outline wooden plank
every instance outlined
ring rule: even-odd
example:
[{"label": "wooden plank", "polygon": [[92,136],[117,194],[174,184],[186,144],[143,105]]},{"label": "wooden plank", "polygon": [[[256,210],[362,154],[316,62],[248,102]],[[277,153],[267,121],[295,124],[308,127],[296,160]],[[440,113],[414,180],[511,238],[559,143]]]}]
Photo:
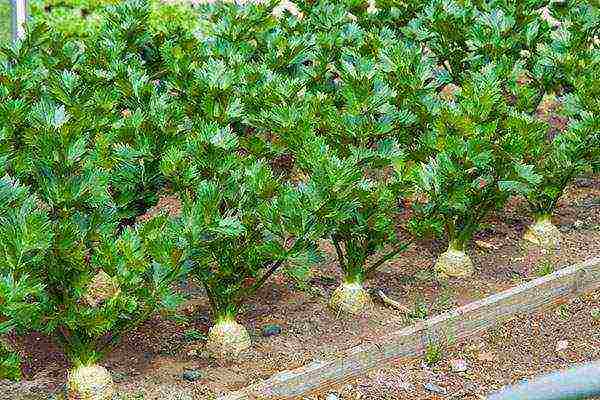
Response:
[{"label": "wooden plank", "polygon": [[337,385],[396,359],[421,355],[430,341],[453,341],[477,335],[489,328],[520,315],[533,313],[562,303],[580,295],[600,288],[600,256],[583,263],[564,268],[550,275],[536,279],[478,301],[466,305],[392,333],[373,343],[366,343],[342,353],[334,360],[321,361],[317,360],[304,367],[279,373],[267,380],[251,386],[237,392],[222,396],[219,400],[284,399],[293,399]]}]

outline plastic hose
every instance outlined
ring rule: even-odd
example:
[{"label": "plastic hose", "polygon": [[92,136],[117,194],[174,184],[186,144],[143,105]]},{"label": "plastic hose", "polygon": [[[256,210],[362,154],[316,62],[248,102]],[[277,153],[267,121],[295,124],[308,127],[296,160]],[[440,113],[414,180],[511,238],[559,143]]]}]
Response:
[{"label": "plastic hose", "polygon": [[518,384],[503,389],[488,396],[488,400],[565,400],[588,399],[600,396],[600,361],[582,365],[569,369],[530,379]]}]

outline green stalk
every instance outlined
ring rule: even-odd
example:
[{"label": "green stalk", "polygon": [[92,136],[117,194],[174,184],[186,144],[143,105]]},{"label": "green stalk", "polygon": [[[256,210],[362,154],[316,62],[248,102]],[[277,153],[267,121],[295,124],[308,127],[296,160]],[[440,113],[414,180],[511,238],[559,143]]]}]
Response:
[{"label": "green stalk", "polygon": [[391,251],[383,256],[369,267],[365,271],[365,276],[368,277],[378,269],[381,265],[390,260],[398,254],[404,251],[408,248],[408,244],[401,244],[395,248]]},{"label": "green stalk", "polygon": [[364,279],[363,274],[354,274],[350,275],[345,275],[344,279],[344,283],[349,284],[356,284],[361,285],[364,283]]},{"label": "green stalk", "polygon": [[338,262],[343,272],[346,274],[346,264],[345,257],[340,245],[340,242],[337,240],[335,235],[332,235],[331,238],[332,242],[334,245],[337,255]]},{"label": "green stalk", "polygon": [[228,305],[224,307],[226,308],[216,311],[215,320],[214,325],[220,324],[227,323],[235,321],[235,320],[237,313],[237,308],[233,305]]},{"label": "green stalk", "polygon": [[466,247],[466,242],[461,239],[457,238],[455,239],[451,239],[449,242],[448,249],[451,250],[457,251],[464,252]]},{"label": "green stalk", "polygon": [[344,281],[347,283],[352,283],[363,284],[365,277],[365,270],[366,252],[364,247],[351,240],[349,241],[345,241],[346,257],[347,262],[346,267]]},{"label": "green stalk", "polygon": [[65,353],[75,368],[82,366],[87,366],[95,364],[102,356],[95,348],[95,343],[93,341],[88,341],[81,338],[75,333],[69,335],[68,339],[65,337],[66,333],[63,326],[59,330],[59,334],[63,340]]},{"label": "green stalk", "polygon": [[240,302],[244,300],[248,296],[253,294],[266,282],[268,278],[274,274],[283,263],[283,260],[278,260],[280,261],[273,262],[269,268],[263,274],[253,285],[245,289],[240,291],[237,296],[237,301]]},{"label": "green stalk", "polygon": [[534,215],[535,223],[547,222],[551,223],[552,215],[549,213],[537,213]]}]

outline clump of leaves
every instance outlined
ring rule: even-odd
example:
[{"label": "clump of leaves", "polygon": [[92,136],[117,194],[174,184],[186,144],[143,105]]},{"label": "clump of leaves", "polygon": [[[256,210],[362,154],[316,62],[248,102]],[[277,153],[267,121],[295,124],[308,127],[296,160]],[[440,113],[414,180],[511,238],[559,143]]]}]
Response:
[{"label": "clump of leaves", "polygon": [[[306,233],[311,217],[294,189],[278,182],[265,162],[236,154],[237,141],[235,136],[225,128],[220,128],[215,124],[207,124],[197,132],[189,132],[184,146],[170,150],[164,158],[162,167],[166,177],[172,181],[183,202],[182,214],[177,220],[179,234],[191,264],[191,271],[204,286],[212,307],[216,324],[209,334],[209,346],[214,355],[221,357],[229,353],[244,350],[227,348],[228,342],[216,332],[225,324],[232,324],[241,304],[263,286],[272,275],[283,265],[295,266],[295,273],[306,272],[306,266],[311,260]],[[239,335],[247,335],[240,330]]]},{"label": "clump of leaves", "polygon": [[6,340],[0,338],[0,379],[7,379],[17,381],[21,379],[21,359],[18,353],[11,349],[11,347],[4,341]]},{"label": "clump of leaves", "polygon": [[[94,88],[86,105],[88,112],[102,116],[98,121],[95,142],[100,163],[111,171],[109,183],[121,217],[133,219],[144,213],[158,201],[158,193],[165,183],[159,169],[161,153],[177,139],[177,110],[171,109],[169,88],[162,82],[164,71],[164,62],[159,50],[165,38],[165,32],[154,32],[150,24],[153,9],[147,0],[131,0],[105,9],[105,19],[94,36],[85,42],[86,50],[75,67],[88,88]],[[168,32],[174,28],[169,25]]]},{"label": "clump of leaves", "polygon": [[558,317],[562,320],[566,320],[570,319],[571,316],[571,312],[567,304],[562,304],[557,307],[556,306],[555,312]]},{"label": "clump of leaves", "polygon": [[[109,381],[111,377],[99,367],[90,367],[102,358],[124,334],[144,321],[158,309],[175,307],[178,301],[169,287],[185,272],[176,239],[170,231],[168,221],[159,217],[137,227],[124,227],[113,197],[110,175],[119,171],[106,169],[100,161],[95,135],[107,114],[88,114],[93,92],[74,64],[55,62],[67,53],[76,58],[81,55],[77,43],[68,43],[49,55],[43,52],[8,52],[14,59],[1,70],[0,97],[0,120],[4,122],[0,138],[2,178],[0,182],[0,234],[2,245],[0,252],[0,315],[3,320],[0,333],[38,331],[48,333],[60,344],[75,367],[73,379],[78,379],[77,371],[89,367]],[[43,79],[33,81],[39,90],[34,97],[31,91],[20,89],[32,60],[46,66]],[[37,42],[34,38],[25,39],[24,46]]]},{"label": "clump of leaves", "polygon": [[10,2],[3,2],[0,6],[0,21],[3,21],[0,25],[0,44],[8,43],[11,39],[11,28],[10,24],[11,14],[11,6]]},{"label": "clump of leaves", "polygon": [[443,359],[444,354],[444,348],[442,344],[437,341],[433,340],[429,340],[425,348],[425,355],[424,353],[425,363],[429,366],[433,366],[438,363]]},{"label": "clump of leaves", "polygon": [[428,318],[429,314],[428,306],[427,305],[425,299],[421,297],[417,297],[414,302],[414,306],[412,311],[409,316],[414,319],[419,320],[423,320]]},{"label": "clump of leaves", "polygon": [[542,277],[550,274],[554,272],[554,267],[551,261],[546,259],[543,259],[538,265],[536,272],[538,276]]},{"label": "clump of leaves", "polygon": [[543,1],[536,0],[519,2],[493,1],[478,2],[472,1],[455,1],[435,0],[428,3],[424,9],[408,25],[404,31],[411,37],[425,45],[436,55],[448,83],[462,86],[463,82],[470,79],[470,72],[479,70],[491,62],[501,65],[509,71],[517,61],[522,62],[528,72],[527,77],[538,83],[537,94],[543,94],[543,89],[551,83],[549,71],[537,65],[536,48],[550,41],[551,25],[543,17],[539,9],[545,5]]},{"label": "clump of leaves", "polygon": [[202,340],[206,340],[206,335],[203,333],[195,329],[189,329],[184,332],[184,337],[186,341],[191,342]]},{"label": "clump of leaves", "polygon": [[418,217],[411,222],[414,232],[425,233],[429,230],[445,233],[449,243],[449,250],[439,259],[437,268],[445,274],[461,276],[470,274],[474,267],[464,252],[469,242],[491,212],[503,206],[510,195],[523,185],[535,181],[537,177],[532,173],[531,168],[514,159],[507,150],[508,128],[506,124],[509,113],[509,109],[501,92],[501,83],[491,65],[480,73],[473,73],[470,82],[466,82],[454,102],[448,104],[433,131],[425,140],[437,153],[428,163],[423,164],[416,181],[417,187],[426,198],[425,202],[416,203]]},{"label": "clump of leaves", "polygon": [[[175,129],[169,116],[177,114],[168,108],[168,89],[160,84],[162,59],[158,49],[164,38],[162,33],[154,33],[148,25],[152,9],[145,0],[132,0],[102,11],[105,18],[94,33],[83,39],[69,40],[44,24],[30,26],[31,33],[13,49],[9,47],[3,48],[8,64],[15,66],[2,71],[8,80],[4,87],[6,99],[11,99],[7,106],[7,124],[0,127],[10,135],[11,131],[20,129],[20,116],[27,113],[26,109],[45,92],[57,97],[67,105],[72,101],[69,97],[73,92],[85,99],[79,103],[79,113],[99,116],[89,120],[87,130],[92,136],[99,165],[113,172],[109,173],[111,190],[120,216],[133,219],[157,203],[157,193],[164,183],[158,167],[160,154],[174,138]],[[48,75],[63,70],[65,87],[55,83],[58,79],[48,79]]]},{"label": "clump of leaves", "polygon": [[597,308],[593,308],[590,312],[591,317],[596,321],[600,321],[600,308],[596,307]]},{"label": "clump of leaves", "polygon": [[93,35],[97,30],[101,24],[102,13],[104,8],[108,5],[116,3],[114,0],[67,0],[63,1],[49,0],[34,0],[29,3],[29,12],[33,21],[38,22],[42,21],[46,23],[55,30],[71,38],[79,38]]}]

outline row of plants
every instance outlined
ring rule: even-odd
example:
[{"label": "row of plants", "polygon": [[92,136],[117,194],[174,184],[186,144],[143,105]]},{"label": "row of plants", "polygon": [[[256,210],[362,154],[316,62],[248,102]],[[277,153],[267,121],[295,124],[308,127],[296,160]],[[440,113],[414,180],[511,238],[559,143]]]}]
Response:
[{"label": "row of plants", "polygon": [[[67,383],[71,398],[110,398],[113,389],[109,371],[97,365],[125,334],[157,312],[174,312],[183,299],[172,284],[189,275],[202,284],[214,315],[206,346],[215,358],[235,356],[250,346],[249,334],[235,319],[240,306],[277,272],[302,280],[321,259],[320,240],[331,241],[344,280],[330,298],[330,306],[341,313],[360,314],[370,300],[362,284],[387,262],[401,255],[411,241],[433,233],[448,239],[448,251],[438,257],[435,268],[443,276],[466,277],[474,271],[465,249],[487,218],[516,194],[528,200],[534,222],[525,237],[544,247],[556,247],[561,237],[550,219],[566,187],[577,175],[600,168],[600,58],[598,5],[588,1],[395,1],[329,0],[243,4],[219,2],[191,10],[187,5],[162,6],[142,0],[130,0],[100,11],[99,24],[78,35],[35,19],[21,43],[0,49],[0,190],[0,335],[43,331],[61,344],[73,367]],[[176,195],[182,205],[178,215],[145,215],[164,194]],[[566,123],[558,128],[539,116],[540,103],[555,98],[555,112]],[[398,216],[405,207],[413,208],[410,221],[398,227]],[[15,365],[14,357],[2,360],[4,366]]]},{"label": "row of plants", "polygon": [[[43,23],[68,38],[79,38],[95,34],[103,22],[103,12],[106,6],[119,3],[115,0],[27,0],[29,18],[32,23]],[[153,1],[148,21],[150,29],[160,31],[163,27],[163,21],[176,19],[190,29],[197,23],[197,12],[191,5]],[[3,0],[0,4],[0,44],[7,44],[11,39],[11,0]]]}]

